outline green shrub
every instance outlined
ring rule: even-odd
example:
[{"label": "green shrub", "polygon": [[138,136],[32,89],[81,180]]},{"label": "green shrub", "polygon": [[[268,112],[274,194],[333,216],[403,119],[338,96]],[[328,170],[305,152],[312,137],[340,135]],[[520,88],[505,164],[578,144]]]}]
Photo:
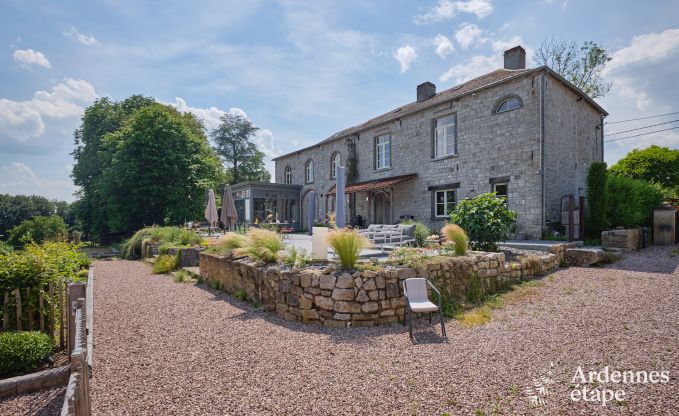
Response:
[{"label": "green shrub", "polygon": [[243,246],[234,250],[234,254],[238,256],[245,256],[268,263],[276,262],[278,252],[284,248],[283,242],[280,237],[275,231],[253,228],[247,232]]},{"label": "green shrub", "polygon": [[662,203],[665,197],[665,191],[660,185],[647,183],[643,181],[615,175],[609,175],[607,183],[607,216],[612,227],[622,226],[626,228],[633,228],[641,226],[647,226],[652,224],[653,209]]},{"label": "green shrub", "polygon": [[389,254],[389,261],[396,265],[404,266],[409,268],[418,269],[423,267],[427,260],[427,257],[423,253],[422,249],[418,249],[410,247],[397,247]]},{"label": "green shrub", "polygon": [[587,237],[596,239],[600,239],[602,231],[606,230],[608,226],[607,207],[607,184],[608,178],[606,162],[595,162],[590,165],[587,176],[587,197],[588,205],[587,220],[585,223]]},{"label": "green shrub", "polygon": [[432,234],[432,230],[421,222],[412,220],[407,220],[401,223],[407,225],[416,225],[413,233],[413,237],[417,245],[421,247],[425,245],[426,238]]},{"label": "green shrub", "polygon": [[289,246],[286,251],[282,253],[280,257],[280,261],[285,265],[289,267],[296,267],[303,268],[307,266],[311,261],[311,257],[305,249],[298,249],[294,246]]},{"label": "green shrub", "polygon": [[0,255],[3,255],[8,254],[13,251],[13,247],[8,243],[4,241],[0,240]]},{"label": "green shrub", "polygon": [[20,248],[30,242],[40,244],[46,241],[51,241],[66,240],[68,237],[68,229],[62,217],[55,215],[49,217],[39,216],[24,221],[10,230],[8,241],[13,247]]},{"label": "green shrub", "polygon": [[467,232],[471,241],[470,245],[474,250],[491,251],[497,251],[497,242],[502,241],[507,239],[510,231],[516,220],[516,213],[508,209],[504,200],[495,196],[495,193],[486,193],[470,199],[465,199],[459,202],[451,214],[451,218],[452,222],[460,226]]},{"label": "green shrub", "polygon": [[175,270],[179,267],[179,257],[170,255],[159,255],[153,265],[153,273],[158,274],[165,274]]},{"label": "green shrub", "polygon": [[4,332],[0,334],[0,378],[9,377],[28,372],[37,369],[41,364],[53,351],[52,345],[49,335],[38,332]]},{"label": "green shrub", "polygon": [[163,227],[154,226],[147,227],[137,231],[131,238],[126,241],[121,250],[121,257],[128,259],[133,258],[138,258],[141,254],[141,248],[143,241],[147,239],[153,242],[160,242],[161,246],[172,247],[184,246],[184,247],[203,244],[205,240],[195,232],[175,227]]},{"label": "green shrub", "polygon": [[455,254],[461,256],[466,254],[469,242],[469,238],[465,232],[461,227],[456,224],[448,224],[442,228],[441,232],[447,239],[453,243],[454,249]]},{"label": "green shrub", "polygon": [[173,274],[173,279],[175,283],[183,283],[190,282],[192,279],[190,273],[185,270],[179,270]]},{"label": "green shrub", "polygon": [[0,254],[0,292],[6,290],[11,291],[18,288],[41,286],[52,282],[56,283],[72,281],[80,270],[89,266],[90,262],[86,255],[79,250],[79,246],[61,242],[46,242],[41,245],[29,244],[21,251],[12,251],[5,254]]},{"label": "green shrub", "polygon": [[369,242],[365,237],[354,230],[344,229],[339,230],[334,230],[329,232],[326,237],[326,240],[330,247],[332,247],[336,255],[339,256],[341,265],[345,269],[350,270],[354,268],[359,256],[361,250],[369,246]]}]

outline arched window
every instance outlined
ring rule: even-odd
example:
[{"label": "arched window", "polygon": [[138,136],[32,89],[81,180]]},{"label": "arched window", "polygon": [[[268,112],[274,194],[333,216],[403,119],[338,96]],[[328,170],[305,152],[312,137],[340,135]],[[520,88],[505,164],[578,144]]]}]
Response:
[{"label": "arched window", "polygon": [[331,179],[337,178],[336,177],[336,168],[341,165],[341,157],[340,153],[335,153],[332,157],[331,161],[330,174]]},{"label": "arched window", "polygon": [[497,106],[496,113],[501,113],[517,109],[522,107],[522,102],[519,98],[515,97],[510,97],[505,99]]},{"label": "arched window", "polygon": [[286,166],[284,172],[284,183],[287,184],[292,184],[292,171],[290,166]]},{"label": "arched window", "polygon": [[305,169],[305,182],[308,183],[313,183],[314,181],[314,165],[312,160],[310,160],[306,162]]}]

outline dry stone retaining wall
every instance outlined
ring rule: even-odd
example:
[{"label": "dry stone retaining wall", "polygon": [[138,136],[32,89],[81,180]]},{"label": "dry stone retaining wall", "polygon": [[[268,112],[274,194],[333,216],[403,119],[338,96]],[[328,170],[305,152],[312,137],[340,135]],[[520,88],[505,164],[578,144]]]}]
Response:
[{"label": "dry stone retaining wall", "polygon": [[295,271],[260,264],[245,258],[240,259],[200,252],[200,274],[207,284],[229,293],[244,291],[249,299],[258,301],[264,310],[270,311],[287,320],[328,327],[353,327],[383,325],[396,323],[403,319],[405,302],[403,291],[403,280],[414,277],[428,277],[450,299],[456,302],[466,301],[471,297],[480,297],[507,286],[523,277],[544,273],[557,267],[566,252],[564,247],[555,252],[532,256],[519,262],[506,262],[504,253],[488,253],[474,252],[467,256],[443,258],[422,269],[387,267],[383,269],[348,272],[337,271],[331,266],[317,266]]}]

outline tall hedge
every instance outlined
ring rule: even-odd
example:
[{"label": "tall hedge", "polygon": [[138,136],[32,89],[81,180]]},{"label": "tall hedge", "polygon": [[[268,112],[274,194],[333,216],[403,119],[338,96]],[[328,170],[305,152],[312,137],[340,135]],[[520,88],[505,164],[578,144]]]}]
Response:
[{"label": "tall hedge", "polygon": [[664,201],[665,191],[659,184],[653,184],[640,180],[632,179],[626,176],[610,175],[607,182],[607,216],[612,227],[622,226],[626,228],[632,228],[642,226],[650,226],[652,222],[653,209],[658,206]]},{"label": "tall hedge", "polygon": [[597,239],[601,238],[601,232],[605,230],[608,226],[607,209],[607,178],[608,180],[607,165],[605,162],[595,162],[590,165],[587,177],[587,191],[588,211],[587,220],[585,224],[585,232],[587,237]]}]

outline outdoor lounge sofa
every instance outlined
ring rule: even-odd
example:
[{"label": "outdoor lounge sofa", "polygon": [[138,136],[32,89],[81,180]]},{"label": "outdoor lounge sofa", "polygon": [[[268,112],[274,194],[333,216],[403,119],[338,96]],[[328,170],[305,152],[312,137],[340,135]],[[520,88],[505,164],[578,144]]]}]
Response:
[{"label": "outdoor lounge sofa", "polygon": [[412,245],[415,241],[414,237],[415,225],[413,224],[398,224],[394,225],[372,224],[367,229],[358,231],[362,234],[370,241],[373,246],[383,248],[392,248],[398,246]]}]

